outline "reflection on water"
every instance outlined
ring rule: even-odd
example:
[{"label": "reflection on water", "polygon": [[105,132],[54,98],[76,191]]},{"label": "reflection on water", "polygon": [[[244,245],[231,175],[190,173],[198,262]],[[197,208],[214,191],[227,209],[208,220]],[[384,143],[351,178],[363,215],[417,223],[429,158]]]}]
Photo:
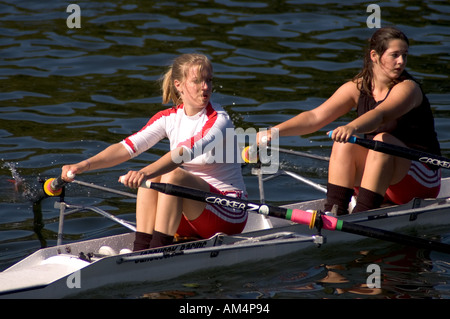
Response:
[{"label": "reflection on water", "polygon": [[[186,275],[172,281],[155,282],[150,285],[146,283],[112,286],[85,293],[75,297],[89,299],[99,297],[113,298],[172,299],[209,299],[214,298],[237,299],[370,299],[378,298],[401,299],[449,299],[448,278],[449,264],[433,257],[433,262],[429,256],[414,248],[399,249],[392,245],[366,242],[372,250],[360,251],[348,247],[337,249],[333,252],[313,249],[302,252],[301,258],[296,254],[268,262],[242,265],[242,267],[228,267]],[[368,287],[369,274],[368,266],[375,263],[381,267],[380,287]],[[325,261],[335,261],[335,264],[323,263]],[[438,271],[432,267],[439,267]]]},{"label": "reflection on water", "polygon": [[[362,48],[373,30],[367,28],[367,2],[355,0],[338,3],[331,1],[234,1],[230,0],[190,1],[91,1],[81,3],[81,29],[69,29],[66,24],[68,1],[19,1],[7,0],[0,3],[0,269],[4,268],[40,247],[44,243],[50,245],[56,241],[57,216],[51,199],[41,202],[42,224],[35,222],[32,205],[26,200],[39,184],[38,179],[58,175],[63,164],[84,159],[142,127],[150,116],[162,108],[158,80],[171,59],[183,52],[200,51],[211,57],[215,72],[213,100],[224,105],[238,128],[266,128],[320,104],[361,67]],[[450,156],[449,100],[449,19],[450,7],[446,1],[389,1],[380,4],[382,25],[396,25],[406,32],[411,41],[408,70],[422,82],[434,109],[439,139],[445,156]],[[266,182],[266,199],[274,205],[319,198],[322,194],[296,181],[283,177]],[[133,202],[123,198],[71,185],[68,192],[72,201],[106,207],[110,213],[133,218]],[[125,231],[96,216],[81,215],[67,220],[65,228],[71,241]],[[162,155],[169,147],[164,140],[153,149],[130,162],[115,168],[87,174],[82,179],[98,184],[120,189],[116,178],[129,168],[138,168]],[[326,130],[352,119],[350,114],[317,133],[302,137],[281,138],[280,146],[326,156],[330,153],[331,142],[325,136]],[[324,270],[322,258],[312,256],[312,264],[298,266],[305,278],[298,291],[312,291],[311,297],[327,297],[325,284],[319,280],[325,275],[342,274],[334,269]],[[282,167],[307,177],[317,183],[326,184],[327,166],[319,161],[283,154],[281,158]],[[281,268],[286,271],[270,280],[272,286],[254,294],[248,288],[242,296],[251,298],[282,296],[300,297],[296,294],[283,294],[283,277],[290,273],[289,268]],[[432,283],[443,278],[448,280],[448,262],[439,257],[428,274]],[[243,167],[250,199],[258,199],[257,181],[248,167]],[[394,272],[392,276],[399,284],[410,285],[409,279]],[[423,289],[437,297],[443,292],[433,285]],[[171,291],[170,296],[179,296],[179,285],[159,291]],[[383,289],[382,296],[394,296],[403,294],[393,289],[388,293]],[[217,297],[228,295],[223,286],[217,290]],[[423,270],[413,268],[409,275],[414,276]],[[349,257],[334,264],[343,265],[353,258]],[[230,291],[242,285],[241,276]],[[356,267],[346,271],[353,274],[362,268]],[[361,280],[353,283],[355,287],[365,282]]]}]

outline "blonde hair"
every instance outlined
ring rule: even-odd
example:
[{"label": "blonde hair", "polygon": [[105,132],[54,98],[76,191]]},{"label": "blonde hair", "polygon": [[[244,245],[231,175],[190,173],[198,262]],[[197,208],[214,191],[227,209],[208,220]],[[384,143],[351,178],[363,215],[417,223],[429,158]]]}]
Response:
[{"label": "blonde hair", "polygon": [[162,101],[164,105],[171,102],[175,105],[179,105],[183,102],[181,97],[178,91],[175,86],[174,81],[177,80],[183,83],[187,77],[188,71],[192,66],[199,66],[198,71],[200,75],[205,68],[209,69],[212,73],[213,69],[212,65],[210,61],[205,55],[193,53],[188,54],[183,54],[175,59],[172,64],[164,75],[161,82],[162,90]]}]

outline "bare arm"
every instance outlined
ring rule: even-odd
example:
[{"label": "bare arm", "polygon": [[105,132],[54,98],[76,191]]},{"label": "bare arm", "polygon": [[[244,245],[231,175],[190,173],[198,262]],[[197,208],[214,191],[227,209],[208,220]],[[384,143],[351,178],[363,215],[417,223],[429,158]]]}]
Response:
[{"label": "bare arm", "polygon": [[[75,164],[67,165],[63,166],[62,171],[62,176],[64,180],[70,181],[73,179],[66,175],[70,171],[75,175],[88,171],[116,166],[130,159],[130,155],[124,146],[119,142],[108,147],[96,155],[88,159]],[[171,171],[182,164],[183,149],[181,147],[167,153],[155,162],[138,171],[129,171],[120,181],[130,188],[138,188],[145,179],[147,179],[156,177]]]},{"label": "bare arm", "polygon": [[[357,88],[356,83],[350,81],[342,85],[332,96],[319,106],[312,110],[300,113],[300,114],[286,121],[275,126],[274,128],[279,130],[279,136],[285,136],[302,135],[312,133],[332,122],[341,116],[349,112],[352,108],[356,107],[359,96],[359,91]],[[268,131],[268,139],[270,142],[270,131]],[[261,136],[258,136],[258,142]]]},{"label": "bare arm", "polygon": [[80,174],[87,171],[115,166],[126,161],[130,159],[130,155],[124,146],[120,143],[116,143],[108,147],[96,155],[86,160],[80,162],[76,164],[72,164],[63,166],[61,175],[64,180],[70,181],[73,180],[66,175],[70,171],[74,174]]},{"label": "bare arm", "polygon": [[149,165],[138,171],[130,171],[125,175],[120,177],[119,181],[125,185],[131,188],[137,188],[141,185],[144,180],[153,178],[162,175],[171,171],[178,167],[182,164],[183,150],[182,146],[168,152],[156,161]]},{"label": "bare arm", "polygon": [[422,103],[422,93],[417,83],[410,81],[405,81],[394,86],[388,97],[379,105],[374,109],[368,112],[346,125],[335,129],[332,137],[335,141],[344,142],[348,140],[352,135],[360,133],[369,133],[376,130],[377,128],[398,118],[405,114]]}]

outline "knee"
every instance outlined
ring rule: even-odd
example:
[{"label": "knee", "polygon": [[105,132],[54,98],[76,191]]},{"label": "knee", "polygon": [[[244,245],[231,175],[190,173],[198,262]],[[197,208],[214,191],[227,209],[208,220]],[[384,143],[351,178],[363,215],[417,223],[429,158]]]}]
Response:
[{"label": "knee", "polygon": [[160,179],[162,183],[176,184],[180,184],[182,181],[183,180],[185,171],[184,170],[180,168],[177,168],[161,176]]},{"label": "knee", "polygon": [[329,164],[329,171],[333,173],[346,174],[352,172],[356,174],[355,178],[361,174],[364,169],[365,163],[367,156],[367,149],[360,146],[356,144],[350,143],[339,143],[335,142],[333,146]]},{"label": "knee", "polygon": [[[388,133],[383,132],[376,135],[372,140],[377,141],[394,145],[405,146],[401,141],[392,135]],[[392,156],[386,153],[370,150],[369,155],[372,160],[375,159],[382,159],[387,160],[392,158]]]},{"label": "knee", "polygon": [[398,139],[397,139],[392,135],[388,133],[384,132],[383,132],[374,136],[373,140],[378,141],[384,142],[387,143],[397,143]]},{"label": "knee", "polygon": [[332,160],[339,160],[337,161],[343,160],[348,161],[350,156],[355,153],[354,152],[354,151],[357,146],[357,145],[349,143],[339,143],[335,142],[332,147],[332,151],[331,156]]}]

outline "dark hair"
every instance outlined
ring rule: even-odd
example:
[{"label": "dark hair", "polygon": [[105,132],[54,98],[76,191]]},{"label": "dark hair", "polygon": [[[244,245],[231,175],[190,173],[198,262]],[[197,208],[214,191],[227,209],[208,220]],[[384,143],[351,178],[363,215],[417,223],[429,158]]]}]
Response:
[{"label": "dark hair", "polygon": [[[401,31],[393,27],[385,27],[377,30],[368,41],[369,43],[364,58],[364,64],[363,68],[353,79],[357,84],[359,89],[364,91],[371,96],[372,94],[373,67],[373,63],[370,54],[373,49],[381,57],[388,48],[390,40],[399,39],[405,41],[409,47],[409,41],[406,35]],[[412,78],[405,69],[398,79],[392,80],[392,86],[402,81],[407,78]]]}]

